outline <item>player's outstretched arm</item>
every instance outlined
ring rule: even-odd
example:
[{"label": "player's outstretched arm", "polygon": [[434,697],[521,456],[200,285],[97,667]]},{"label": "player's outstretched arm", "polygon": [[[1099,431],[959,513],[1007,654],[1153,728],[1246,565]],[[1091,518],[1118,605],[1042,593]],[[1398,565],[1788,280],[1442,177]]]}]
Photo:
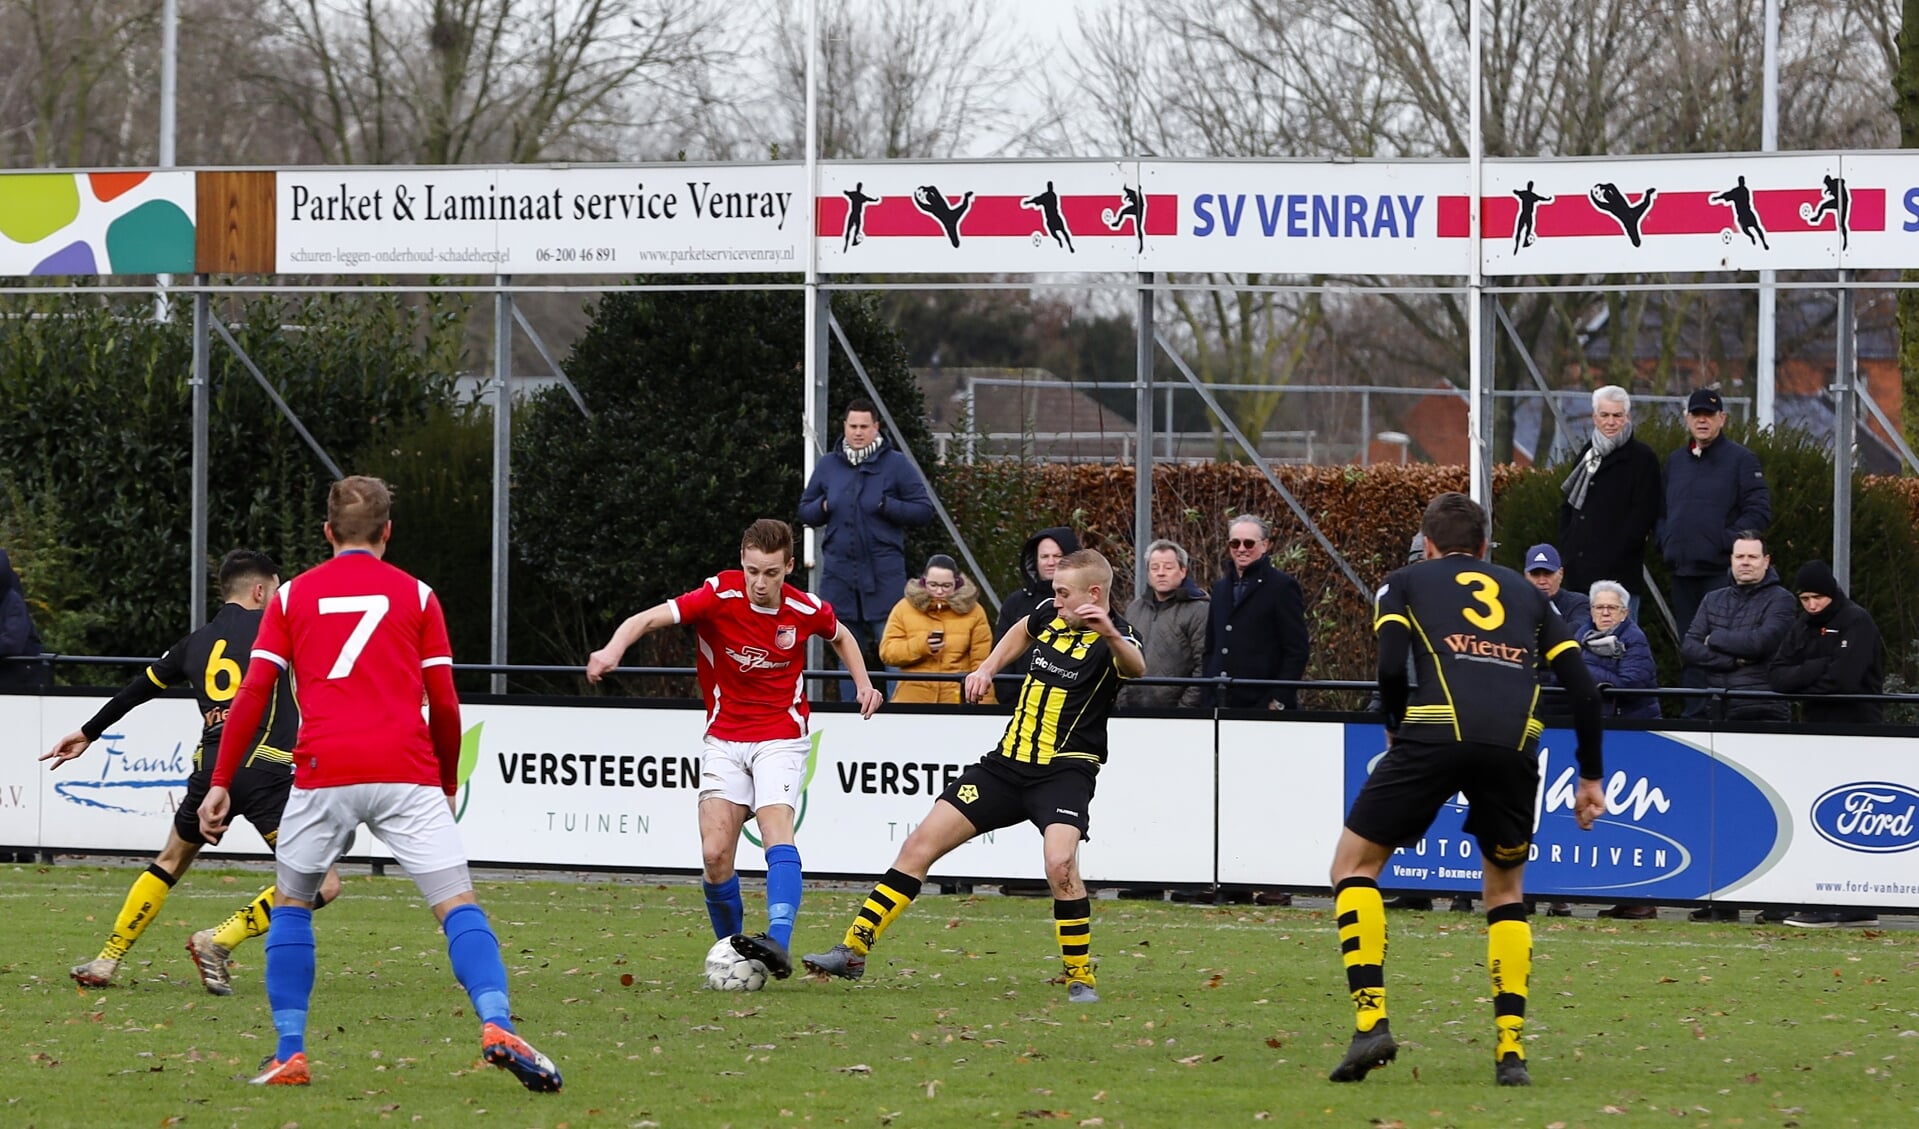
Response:
[{"label": "player's outstretched arm", "polygon": [[183,653],[184,642],[175,645],[160,662],[126,684],[78,730],[63,737],[40,761],[53,760],[50,770],[56,770],[67,761],[81,756],[98,736],[121,719],[134,708],[160,695],[172,681],[171,677],[164,679],[154,671],[167,665],[176,653]]},{"label": "player's outstretched arm", "polygon": [[589,656],[586,672],[588,682],[599,683],[604,675],[617,667],[626,650],[645,635],[674,622],[673,612],[669,603],[662,603],[630,617],[620,625],[605,647]]},{"label": "player's outstretched arm", "polygon": [[831,643],[842,664],[851,676],[856,686],[856,697],[862,718],[870,718],[884,700],[884,695],[873,686],[858,643],[844,623],[839,623]]},{"label": "player's outstretched arm", "polygon": [[980,702],[992,688],[992,677],[1017,655],[1022,653],[1032,645],[1032,637],[1023,618],[1009,625],[999,642],[977,669],[966,676],[963,686],[965,700],[970,703]]}]

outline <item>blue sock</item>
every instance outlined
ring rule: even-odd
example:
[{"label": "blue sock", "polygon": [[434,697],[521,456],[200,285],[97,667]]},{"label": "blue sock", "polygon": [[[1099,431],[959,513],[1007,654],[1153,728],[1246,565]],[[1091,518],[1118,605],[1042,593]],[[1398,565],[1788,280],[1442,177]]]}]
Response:
[{"label": "blue sock", "polygon": [[265,987],[278,1037],[277,1059],[283,1062],[304,1051],[304,1036],[310,1000],[315,980],[315,939],[312,927],[312,910],[303,907],[276,906],[270,920],[269,930],[265,943]]},{"label": "blue sock", "polygon": [[497,941],[484,910],[476,904],[456,905],[442,924],[448,940],[448,953],[455,977],[468,992],[476,1013],[482,1022],[495,1024],[508,1031],[513,1031],[507,992],[507,976]]},{"label": "blue sock", "polygon": [[716,939],[725,939],[743,931],[744,911],[738,876],[735,874],[722,883],[715,884],[703,881],[702,887],[709,916]]},{"label": "blue sock", "polygon": [[795,845],[781,844],[768,847],[765,852],[767,864],[767,890],[770,937],[783,947],[790,947],[792,933],[802,897],[803,881],[800,855]]}]

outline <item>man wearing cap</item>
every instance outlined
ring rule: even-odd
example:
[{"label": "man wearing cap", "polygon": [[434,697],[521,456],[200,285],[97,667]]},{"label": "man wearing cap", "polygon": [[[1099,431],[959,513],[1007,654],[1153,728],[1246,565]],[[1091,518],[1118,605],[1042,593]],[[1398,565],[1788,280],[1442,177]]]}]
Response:
[{"label": "man wearing cap", "polygon": [[1560,554],[1552,544],[1535,544],[1527,550],[1523,569],[1531,583],[1542,592],[1576,637],[1583,629],[1592,626],[1588,597],[1576,591],[1563,588],[1565,573]]},{"label": "man wearing cap", "polygon": [[1764,531],[1771,519],[1770,494],[1756,454],[1722,434],[1728,418],[1719,391],[1705,387],[1691,393],[1687,406],[1689,442],[1669,455],[1664,469],[1665,509],[1658,535],[1659,547],[1672,572],[1671,608],[1682,637],[1688,631],[1706,593],[1727,586],[1731,581],[1727,566],[1737,534],[1743,530]]}]

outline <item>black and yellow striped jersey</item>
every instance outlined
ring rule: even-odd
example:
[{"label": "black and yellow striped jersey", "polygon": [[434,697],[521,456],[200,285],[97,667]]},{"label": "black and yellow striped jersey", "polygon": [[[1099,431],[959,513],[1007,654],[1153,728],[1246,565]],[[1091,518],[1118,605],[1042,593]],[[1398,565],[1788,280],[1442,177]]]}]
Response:
[{"label": "black and yellow striped jersey", "polygon": [[[160,695],[165,689],[184,684],[192,687],[203,721],[203,730],[195,758],[196,771],[203,762],[210,768],[219,746],[228,708],[239,689],[264,612],[227,602],[206,625],[179,641],[110,700],[81,729],[91,739],[95,739],[137,705]],[[253,749],[243,762],[250,766],[292,770],[292,753],[300,724],[291,678],[279,682]]]},{"label": "black and yellow striped jersey", "polygon": [[1469,556],[1456,554],[1411,565],[1390,574],[1376,594],[1374,631],[1384,636],[1387,625],[1400,625],[1407,631],[1416,675],[1399,728],[1400,739],[1430,743],[1463,741],[1532,749],[1543,727],[1534,715],[1540,692],[1539,669],[1568,649],[1578,649],[1567,624],[1538,589],[1516,571]]},{"label": "black and yellow striped jersey", "polygon": [[[1107,721],[1122,682],[1108,643],[1097,631],[1069,627],[1048,598],[1023,622],[1033,641],[1028,654],[1028,671],[1019,689],[1014,714],[997,747],[987,756],[1005,758],[1000,767],[1010,767],[1022,775],[1044,775],[1067,767],[1095,773],[1107,757]],[[1144,649],[1136,632],[1118,613],[1110,613],[1111,622],[1123,636]]]}]

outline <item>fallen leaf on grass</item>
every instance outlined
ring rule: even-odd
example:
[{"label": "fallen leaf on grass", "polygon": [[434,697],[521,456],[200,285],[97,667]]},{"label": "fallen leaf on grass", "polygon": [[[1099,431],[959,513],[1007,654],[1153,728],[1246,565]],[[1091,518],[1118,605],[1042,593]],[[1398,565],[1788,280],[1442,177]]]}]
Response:
[{"label": "fallen leaf on grass", "polygon": [[869,1065],[861,1063],[839,1068],[836,1068],[836,1072],[850,1074],[862,1074],[869,1075],[872,1073],[872,1069]]},{"label": "fallen leaf on grass", "polygon": [[1369,1123],[1379,1129],[1405,1129],[1405,1123],[1400,1120],[1384,1120],[1375,1118]]},{"label": "fallen leaf on grass", "polygon": [[1093,1117],[1080,1120],[1078,1124],[1082,1127],[1096,1127],[1105,1125],[1104,1119],[1099,1117]]},{"label": "fallen leaf on grass", "polygon": [[622,987],[630,987],[635,983],[635,978],[631,973],[621,974],[619,981]]},{"label": "fallen leaf on grass", "polygon": [[1283,1040],[1277,1037],[1269,1037],[1264,1041],[1268,1047],[1274,1049],[1279,1049],[1283,1047]]},{"label": "fallen leaf on grass", "polygon": [[935,1079],[927,1082],[925,1085],[925,1094],[928,1099],[935,1098],[937,1087],[941,1084],[940,1080]]},{"label": "fallen leaf on grass", "polygon": [[1601,1107],[1600,1113],[1618,1115],[1627,1112],[1623,1109],[1612,1104]]},{"label": "fallen leaf on grass", "polygon": [[1021,1111],[1018,1115],[1018,1119],[1043,1120],[1063,1120],[1072,1118],[1070,1111],[1059,1111],[1039,1109]]},{"label": "fallen leaf on grass", "polygon": [[1176,1060],[1180,1065],[1189,1066],[1193,1066],[1198,1064],[1204,1060],[1205,1056],[1201,1055],[1193,1055]]},{"label": "fallen leaf on grass", "polygon": [[1209,989],[1216,989],[1223,983],[1223,975],[1219,973],[1213,973],[1202,987]]}]

